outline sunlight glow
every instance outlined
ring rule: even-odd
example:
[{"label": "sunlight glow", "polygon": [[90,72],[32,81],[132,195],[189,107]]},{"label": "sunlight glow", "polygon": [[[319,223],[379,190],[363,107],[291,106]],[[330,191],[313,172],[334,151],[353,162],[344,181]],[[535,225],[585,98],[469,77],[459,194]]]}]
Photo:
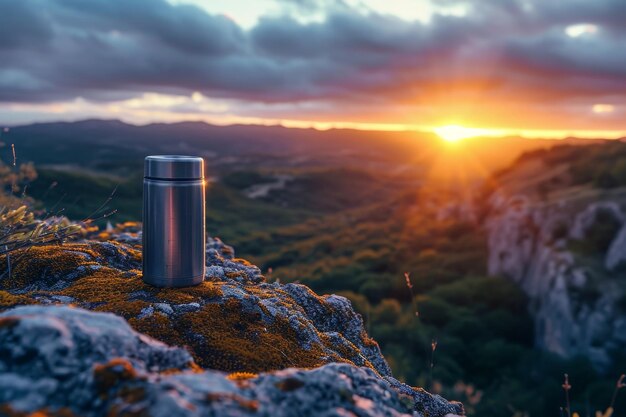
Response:
[{"label": "sunlight glow", "polygon": [[[259,104],[252,107],[248,106],[243,113],[236,107],[238,103],[231,100],[207,96],[199,92],[186,95],[144,92],[133,98],[108,102],[95,101],[78,97],[72,100],[46,103],[0,103],[0,125],[13,126],[37,122],[60,121],[74,121],[92,118],[118,119],[128,123],[139,125],[151,123],[173,123],[185,121],[201,121],[221,126],[235,124],[260,125],[279,125],[284,127],[323,130],[336,129],[350,129],[372,131],[414,131],[420,133],[434,132],[449,144],[454,145],[467,138],[476,137],[496,137],[517,136],[527,138],[554,139],[563,139],[569,137],[615,139],[626,137],[626,130],[622,129],[595,130],[591,129],[535,129],[488,127],[466,127],[461,125],[449,124],[418,124],[396,123],[382,121],[377,123],[347,120],[330,120],[302,117],[293,114],[277,117],[281,113],[272,106]],[[600,102],[588,105],[589,113],[598,117],[608,117],[622,110],[618,105]],[[265,112],[265,116],[251,116],[253,110]]]},{"label": "sunlight glow", "polygon": [[613,105],[609,104],[596,104],[592,107],[592,111],[597,114],[601,114],[612,113],[614,112],[615,108]]},{"label": "sunlight glow", "polygon": [[440,137],[447,142],[454,143],[467,138],[483,135],[485,131],[484,129],[467,128],[462,126],[454,125],[447,125],[440,127],[434,128],[433,131]]},{"label": "sunlight glow", "polygon": [[577,24],[568,26],[565,30],[565,33],[570,37],[575,38],[579,37],[583,35],[588,35],[595,34],[598,29],[596,25],[590,24]]}]

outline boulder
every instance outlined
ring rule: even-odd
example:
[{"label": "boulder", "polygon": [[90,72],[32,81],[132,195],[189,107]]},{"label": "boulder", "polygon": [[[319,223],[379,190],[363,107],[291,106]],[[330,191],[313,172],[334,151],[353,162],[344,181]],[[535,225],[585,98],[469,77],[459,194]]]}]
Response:
[{"label": "boulder", "polygon": [[[201,410],[216,401],[221,415],[243,415],[254,410],[267,410],[264,415],[342,415],[345,408],[347,415],[400,415],[412,408],[431,417],[462,413],[462,406],[400,383],[393,378],[376,342],[366,334],[361,316],[355,312],[347,299],[336,295],[319,296],[304,285],[268,282],[257,267],[244,260],[235,258],[234,250],[217,239],[210,239],[207,246],[207,271],[205,283],[191,288],[161,289],[144,284],[141,278],[140,233],[124,231],[109,231],[89,240],[56,246],[40,246],[12,254],[11,274],[0,279],[0,311],[7,329],[42,327],[24,339],[15,339],[15,333],[0,340],[0,351],[18,355],[20,349],[30,352],[22,361],[33,373],[14,368],[11,360],[0,367],[0,382],[13,387],[0,401],[25,412],[34,409],[23,406],[32,400],[39,408],[70,407],[81,415],[88,409],[81,398],[86,398],[98,407],[96,414],[120,415],[137,408],[157,416],[180,407]],[[348,394],[331,398],[318,414],[313,403],[300,401],[302,413],[288,414],[288,409],[274,403],[281,392],[269,393],[265,381],[289,380],[293,377],[311,385],[311,398],[328,396],[323,390],[337,390]],[[40,343],[51,347],[40,355],[51,361],[69,361],[59,367],[75,377],[54,379],[55,371],[31,355],[38,350],[37,338],[47,336],[59,341]],[[91,369],[100,366],[104,373],[122,373],[129,385],[112,384],[113,393],[98,391]],[[227,373],[262,374],[239,385],[227,378]],[[141,393],[142,401],[128,401],[129,392]],[[379,392],[384,398],[361,395],[372,390]],[[0,257],[0,270],[5,270],[7,260]],[[222,390],[215,397],[211,388],[214,384]],[[287,395],[297,404],[298,391]],[[246,404],[257,404],[246,412]],[[355,408],[370,408],[369,413]],[[401,407],[407,400],[410,407]]]},{"label": "boulder", "polygon": [[0,313],[0,414],[17,416],[29,414],[99,416],[145,415],[158,417],[211,415],[228,416],[411,416],[440,416],[463,413],[461,406],[404,385],[390,378],[383,378],[371,368],[335,363],[309,370],[292,368],[268,373],[227,373],[214,370],[201,370],[184,349],[169,347],[149,337],[136,332],[121,318],[110,313],[98,313],[65,306],[22,306]]}]

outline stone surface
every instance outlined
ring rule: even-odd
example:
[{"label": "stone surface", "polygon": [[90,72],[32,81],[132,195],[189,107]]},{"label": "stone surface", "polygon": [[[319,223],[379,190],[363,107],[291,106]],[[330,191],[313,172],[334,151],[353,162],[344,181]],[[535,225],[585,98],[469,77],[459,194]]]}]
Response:
[{"label": "stone surface", "polygon": [[623,335],[624,310],[626,295],[623,274],[614,271],[626,254],[626,232],[615,230],[615,236],[606,254],[581,255],[572,250],[572,245],[589,239],[588,234],[600,212],[612,216],[618,225],[625,217],[619,206],[611,201],[595,202],[581,208],[573,204],[559,203],[550,205],[538,204],[533,205],[526,197],[518,196],[508,199],[496,194],[491,202],[492,209],[487,226],[489,234],[488,245],[489,249],[488,272],[493,275],[502,275],[516,282],[529,295],[531,312],[534,316],[536,341],[539,347],[569,358],[581,355],[589,358],[599,370],[607,369],[611,365],[613,353],[626,350],[626,344]]},{"label": "stone surface", "polygon": [[[27,256],[15,253],[11,275],[0,280],[0,309],[4,317],[20,316],[18,326],[37,328],[36,332],[22,340],[13,333],[0,340],[0,351],[19,356],[20,348],[31,353],[23,361],[25,367],[32,366],[32,372],[12,367],[13,361],[5,362],[0,369],[0,386],[11,387],[0,400],[19,410],[33,411],[23,405],[31,401],[39,407],[65,407],[74,404],[58,389],[77,389],[76,399],[91,397],[98,408],[97,416],[106,409],[114,415],[124,415],[134,409],[147,410],[149,415],[197,415],[180,409],[220,410],[219,415],[244,415],[249,411],[269,410],[257,415],[401,415],[411,409],[430,417],[462,412],[461,406],[400,383],[393,378],[376,342],[366,335],[361,316],[355,312],[346,298],[334,295],[319,296],[303,285],[266,282],[259,269],[245,260],[235,258],[234,250],[217,239],[209,239],[207,247],[207,277],[201,286],[179,289],[159,289],[144,284],[141,279],[140,232],[119,228],[98,234],[97,239],[55,246],[32,247]],[[130,379],[129,385],[102,393],[95,385],[92,367]],[[292,374],[304,379],[307,389],[283,394],[263,381],[290,380]],[[222,372],[261,373],[272,372],[238,385],[229,381]],[[79,379],[56,380],[51,365],[55,363]],[[292,414],[274,401],[302,403],[301,412]],[[316,395],[329,401],[318,413],[305,411],[317,409]],[[0,330],[15,329],[14,319],[7,318]],[[38,338],[51,338],[41,345],[51,346],[44,353],[36,343]],[[345,390],[347,396],[329,396],[328,392]],[[169,348],[155,341],[186,348]],[[137,402],[129,392],[135,392],[142,400]],[[308,402],[296,398],[306,392]],[[82,309],[114,314],[92,314]],[[257,404],[246,412],[248,401]],[[0,258],[0,269],[4,269],[6,260]],[[124,320],[135,330],[148,336],[132,332]],[[193,373],[201,368],[208,369],[203,373]]]},{"label": "stone surface", "polygon": [[626,224],[621,227],[619,232],[611,244],[607,253],[605,261],[605,267],[611,271],[615,271],[619,267],[626,263]]},{"label": "stone surface", "polygon": [[461,406],[404,385],[389,377],[383,378],[370,368],[334,363],[310,370],[288,369],[258,375],[242,373],[229,374],[213,370],[201,370],[184,349],[169,347],[153,339],[133,331],[123,319],[110,313],[97,313],[65,306],[22,306],[0,313],[0,414],[17,416],[44,410],[44,415],[58,415],[62,412],[85,416],[145,415],[166,417],[208,415],[231,416],[428,416],[432,417],[463,413]]},{"label": "stone surface", "polygon": [[570,233],[570,237],[574,239],[584,239],[587,235],[589,230],[594,224],[598,216],[603,213],[611,217],[620,225],[624,223],[624,215],[619,205],[613,201],[598,201],[590,204],[582,211],[576,215]]}]

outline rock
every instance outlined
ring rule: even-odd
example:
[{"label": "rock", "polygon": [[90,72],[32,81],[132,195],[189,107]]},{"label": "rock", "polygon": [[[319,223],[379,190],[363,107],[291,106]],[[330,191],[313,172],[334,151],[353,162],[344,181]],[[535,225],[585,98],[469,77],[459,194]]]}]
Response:
[{"label": "rock", "polygon": [[[336,361],[368,366],[383,375],[388,375],[390,371],[376,343],[365,334],[361,317],[353,311],[348,301],[340,297],[319,297],[304,286],[292,284],[284,285],[266,283],[258,268],[244,260],[223,258],[216,250],[209,259],[209,269],[223,271],[219,276],[209,276],[201,286],[179,289],[159,289],[142,283],[140,269],[141,252],[123,243],[88,241],[60,246],[31,247],[29,262],[14,263],[11,279],[0,280],[0,299],[8,300],[1,308],[22,304],[54,303],[71,298],[74,305],[84,308],[115,313],[125,318],[136,329],[170,345],[186,345],[201,366],[228,371],[243,371],[256,372],[279,369],[290,366],[313,367]],[[339,337],[331,337],[326,333],[339,331]],[[172,309],[170,314],[162,304],[166,304]]]},{"label": "rock", "polygon": [[[530,309],[535,321],[535,339],[537,346],[567,358],[581,355],[589,358],[598,370],[606,370],[611,366],[613,352],[626,350],[626,341],[622,335],[623,329],[620,325],[625,314],[620,304],[624,298],[624,287],[601,267],[599,269],[588,262],[581,262],[581,258],[569,248],[573,241],[584,241],[600,214],[609,216],[617,224],[623,223],[624,215],[618,205],[612,202],[594,202],[582,209],[577,205],[562,203],[532,206],[526,197],[515,197],[505,201],[499,193],[492,201],[493,210],[487,223],[489,256],[487,269],[491,275],[501,275],[516,282],[530,298]],[[598,255],[609,269],[616,268],[626,256],[626,231],[621,230],[613,241],[605,258],[603,254]]]},{"label": "rock", "polygon": [[54,295],[50,297],[54,300],[64,304],[69,304],[74,302],[75,300],[71,297],[59,295]]},{"label": "rock", "polygon": [[187,313],[194,312],[200,310],[201,306],[200,304],[196,302],[191,302],[193,303],[181,304],[175,305],[175,311],[178,313]]},{"label": "rock", "polygon": [[535,241],[537,237],[536,229],[525,199],[517,198],[510,201],[507,206],[501,207],[501,212],[491,218],[487,223],[489,255],[488,264],[488,270],[491,275],[506,275],[519,284],[525,276],[531,259],[535,252]]},{"label": "rock", "polygon": [[626,224],[621,227],[621,228],[617,235],[611,243],[605,259],[605,266],[608,270],[613,271],[626,262]]},{"label": "rock", "polygon": [[571,238],[581,240],[585,238],[589,229],[594,225],[600,215],[606,215],[611,217],[618,224],[622,225],[624,222],[624,215],[618,204],[612,201],[601,201],[589,205],[581,212],[577,214],[571,229],[570,236]]},{"label": "rock", "polygon": [[62,401],[71,401],[74,408],[85,409],[98,404],[93,367],[99,363],[104,363],[121,356],[136,370],[161,372],[171,369],[191,369],[193,362],[191,356],[183,349],[170,347],[132,331],[123,319],[110,313],[92,313],[79,309],[64,307],[23,306],[0,314],[0,404],[7,403],[13,408],[23,411],[35,411],[39,408],[63,406]]},{"label": "rock", "polygon": [[163,313],[167,315],[170,315],[174,313],[174,311],[172,307],[169,304],[165,303],[155,303],[154,306],[156,309]]},{"label": "rock", "polygon": [[125,243],[134,246],[141,246],[142,242],[142,237],[141,224],[136,222],[127,222],[118,224],[114,227],[108,222],[105,231],[99,233],[95,236],[100,240],[110,240]]},{"label": "rock", "polygon": [[[214,238],[207,250],[207,273],[205,282],[195,287],[175,289],[161,289],[144,284],[141,278],[141,252],[136,243],[88,240],[57,246],[43,246],[30,248],[28,261],[14,262],[11,279],[0,279],[0,313],[18,305],[71,303],[74,309],[63,309],[65,313],[82,309],[113,313],[125,319],[134,330],[172,346],[185,346],[195,363],[202,368],[226,372],[268,372],[294,368],[312,369],[310,375],[318,375],[315,369],[328,364],[344,364],[347,369],[368,368],[359,378],[374,377],[398,390],[401,385],[394,385],[390,370],[377,345],[365,332],[361,316],[355,312],[347,299],[336,295],[319,296],[303,285],[267,283],[257,267],[244,260],[235,258],[233,249]],[[431,395],[403,385],[404,394],[417,409],[421,410],[432,402],[434,409],[449,407],[445,413],[459,413],[459,408],[442,399],[435,401]],[[144,389],[147,396],[155,388],[153,400],[165,409],[181,405],[173,394],[159,399],[167,385]],[[371,415],[396,415],[376,403]],[[167,380],[176,386],[197,377],[193,375]],[[97,235],[107,239],[127,233],[122,230]],[[135,240],[138,232],[128,232],[123,241]],[[131,361],[133,372],[144,372],[142,366]],[[271,403],[246,391],[255,401]],[[225,379],[213,371],[212,381]],[[237,401],[223,399],[238,410]],[[327,415],[338,415],[339,411],[330,408]],[[0,270],[4,269],[6,260],[0,257]],[[194,393],[189,401],[195,404],[198,400]],[[123,363],[111,367],[127,369]],[[104,364],[113,358],[98,360]]]},{"label": "rock", "polygon": [[398,417],[403,416],[437,417],[463,413],[462,406],[399,383],[390,377],[383,378],[369,367],[360,368],[344,363],[333,363],[312,370],[288,369],[258,375],[245,373],[229,374],[213,370],[201,371],[184,349],[169,347],[149,337],[137,333],[121,318],[109,313],[98,313],[62,306],[22,306],[0,313],[0,415],[18,415],[44,410],[89,417],[96,416],[148,415],[157,417],[210,415],[229,416],[341,416],[345,415]]},{"label": "rock", "polygon": [[155,309],[154,307],[150,305],[151,306],[145,307],[143,308],[137,317],[137,318],[142,319],[152,316],[154,313]]},{"label": "rock", "polygon": [[224,244],[219,238],[215,237],[207,237],[206,247],[207,257],[220,256],[227,259],[233,259],[235,255],[234,247]]}]

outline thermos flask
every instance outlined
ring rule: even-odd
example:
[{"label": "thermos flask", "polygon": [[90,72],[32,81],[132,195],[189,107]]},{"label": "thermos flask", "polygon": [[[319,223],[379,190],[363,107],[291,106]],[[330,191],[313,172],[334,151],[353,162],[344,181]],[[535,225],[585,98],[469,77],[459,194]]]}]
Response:
[{"label": "thermos flask", "polygon": [[196,285],[204,281],[205,269],[205,197],[204,160],[199,157],[170,155],[145,157],[143,191],[143,279],[146,283],[160,287],[180,287]]}]

